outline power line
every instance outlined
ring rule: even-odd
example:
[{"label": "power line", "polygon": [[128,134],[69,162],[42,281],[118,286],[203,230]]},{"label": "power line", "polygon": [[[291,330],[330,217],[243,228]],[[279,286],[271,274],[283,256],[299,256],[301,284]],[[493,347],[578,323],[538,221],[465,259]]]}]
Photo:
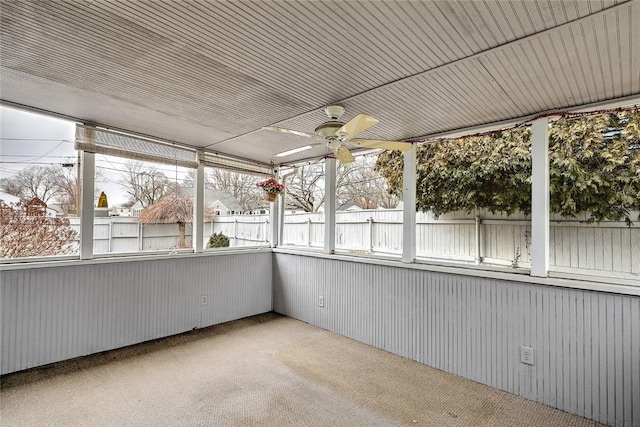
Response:
[{"label": "power line", "polygon": [[0,140],[13,141],[32,141],[37,142],[35,141],[41,142],[45,141],[54,142],[58,142],[73,143],[75,142],[67,139],[63,139],[57,138],[59,139],[38,138],[16,138],[0,137]]},{"label": "power line", "polygon": [[[0,154],[0,158],[5,157],[18,157],[22,158],[27,157],[33,157],[33,155],[16,155],[4,154]],[[71,158],[75,156],[67,156],[48,155],[44,155],[41,157],[52,158]]]},{"label": "power line", "polygon": [[[0,161],[0,164],[14,164],[35,165],[61,165],[62,163],[42,162],[34,162],[28,161],[30,162],[24,161]],[[75,166],[75,161],[74,164]]]}]

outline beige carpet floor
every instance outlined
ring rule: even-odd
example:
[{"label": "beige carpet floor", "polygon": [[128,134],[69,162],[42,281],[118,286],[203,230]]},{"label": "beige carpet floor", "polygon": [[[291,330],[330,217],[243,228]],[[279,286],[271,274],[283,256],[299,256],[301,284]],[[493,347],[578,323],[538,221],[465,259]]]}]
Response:
[{"label": "beige carpet floor", "polygon": [[405,359],[289,318],[273,314],[266,314],[129,347],[1,377],[0,424],[6,426],[395,426],[594,426],[592,422]]}]

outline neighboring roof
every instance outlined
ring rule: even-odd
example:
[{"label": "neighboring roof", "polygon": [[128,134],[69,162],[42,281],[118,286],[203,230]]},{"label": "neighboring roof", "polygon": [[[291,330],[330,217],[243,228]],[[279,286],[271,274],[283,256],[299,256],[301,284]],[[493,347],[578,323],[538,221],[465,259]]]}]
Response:
[{"label": "neighboring roof", "polygon": [[359,205],[355,203],[351,202],[346,202],[348,203],[343,204],[337,208],[337,211],[341,211],[358,210],[362,210],[362,207]]},{"label": "neighboring roof", "polygon": [[0,200],[4,202],[4,203],[8,205],[12,203],[16,204],[20,202],[20,198],[17,197],[4,192],[0,192]]},{"label": "neighboring roof", "polygon": [[43,201],[37,197],[35,197],[26,203],[27,206],[40,206],[47,207],[47,204]]},{"label": "neighboring roof", "polygon": [[218,201],[224,205],[227,209],[227,210],[239,212],[244,210],[243,209],[237,200],[230,194],[222,191],[210,189],[205,189],[205,201],[212,204]]},{"label": "neighboring roof", "polygon": [[[212,205],[215,201],[219,201],[221,203],[230,211],[240,212],[244,210],[236,199],[231,194],[227,192],[214,189],[205,189],[205,202]],[[193,187],[185,187],[180,190],[186,195],[193,195]]]},{"label": "neighboring roof", "polygon": [[359,136],[403,140],[532,116],[541,112],[610,101],[637,104],[640,94],[640,1],[603,0],[483,1],[311,2],[307,0],[280,2],[246,1],[241,3],[218,1],[198,2],[196,8],[185,2],[57,1],[0,2],[3,34],[0,58],[3,102],[47,111],[116,129],[132,131],[223,154],[274,165],[332,154],[324,145],[281,158],[274,154],[309,144],[309,139],[260,129],[270,125],[310,132],[327,119],[323,107],[336,103],[345,107],[344,122],[363,112],[378,118],[380,123]]}]

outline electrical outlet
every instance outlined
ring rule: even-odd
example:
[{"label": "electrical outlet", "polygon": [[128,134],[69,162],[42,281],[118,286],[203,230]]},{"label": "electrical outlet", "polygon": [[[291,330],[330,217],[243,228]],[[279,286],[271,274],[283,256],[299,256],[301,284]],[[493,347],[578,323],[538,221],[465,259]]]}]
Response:
[{"label": "electrical outlet", "polygon": [[532,365],[536,364],[535,363],[534,358],[534,352],[533,348],[524,346],[521,346],[520,349],[521,362],[525,364]]},{"label": "electrical outlet", "polygon": [[201,305],[203,305],[203,306],[208,304],[208,296],[207,294],[203,294],[202,296],[201,294]]},{"label": "electrical outlet", "polygon": [[324,296],[319,296],[319,307],[324,308]]}]

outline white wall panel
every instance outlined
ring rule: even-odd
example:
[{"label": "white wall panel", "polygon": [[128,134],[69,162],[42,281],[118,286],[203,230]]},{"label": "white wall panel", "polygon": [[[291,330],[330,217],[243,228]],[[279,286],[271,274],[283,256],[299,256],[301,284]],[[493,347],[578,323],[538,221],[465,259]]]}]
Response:
[{"label": "white wall panel", "polygon": [[[133,261],[59,267],[6,270],[1,272],[2,312],[1,370],[3,374],[184,332],[193,329],[270,311],[272,295],[271,284],[271,252],[256,253],[252,253]],[[203,293],[208,297],[208,305],[201,305]]]},{"label": "white wall panel", "polygon": [[[612,425],[640,426],[640,298],[636,297],[449,274],[286,254],[274,254],[274,310],[278,312],[437,368],[576,414]],[[534,347],[535,366],[520,363],[520,349],[522,345]],[[320,294],[325,297],[325,308],[320,308],[318,302]]]}]

